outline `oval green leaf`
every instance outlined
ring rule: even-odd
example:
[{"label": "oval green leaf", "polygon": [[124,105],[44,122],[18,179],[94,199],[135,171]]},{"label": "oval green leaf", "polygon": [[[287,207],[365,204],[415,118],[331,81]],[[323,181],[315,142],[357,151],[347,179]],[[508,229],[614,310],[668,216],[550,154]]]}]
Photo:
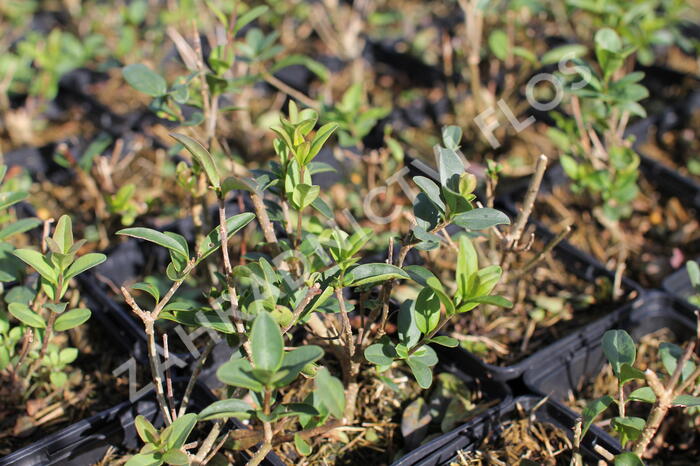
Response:
[{"label": "oval green leaf", "polygon": [[91,315],[91,311],[86,308],[76,308],[62,314],[57,318],[54,324],[54,329],[57,331],[65,331],[76,327],[87,321]]}]

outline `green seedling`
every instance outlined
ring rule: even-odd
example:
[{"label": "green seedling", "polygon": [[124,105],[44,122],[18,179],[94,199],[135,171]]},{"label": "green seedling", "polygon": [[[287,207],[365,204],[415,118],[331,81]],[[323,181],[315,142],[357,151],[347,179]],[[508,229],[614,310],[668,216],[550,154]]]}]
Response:
[{"label": "green seedling", "polygon": [[333,107],[326,109],[323,113],[325,121],[333,122],[338,125],[338,132],[339,144],[344,147],[361,146],[363,138],[374,128],[379,120],[385,117],[389,114],[391,109],[387,107],[369,107],[365,101],[366,97],[363,87],[361,83],[356,83],[349,88],[344,94],[340,102]]},{"label": "green seedling", "polygon": [[567,92],[571,99],[572,118],[556,115],[557,128],[549,131],[550,138],[563,152],[560,159],[565,172],[573,182],[572,189],[576,194],[588,196],[594,206],[594,212],[605,217],[604,223],[614,222],[629,217],[632,212],[632,202],[638,195],[639,157],[631,146],[631,141],[622,137],[629,118],[633,116],[645,117],[645,111],[638,102],[648,97],[648,92],[639,82],[644,76],[642,72],[623,73],[624,60],[635,50],[633,46],[626,45],[613,29],[602,29],[596,33],[595,48],[599,72],[580,62],[582,77],[568,85]]},{"label": "green seedling", "polygon": [[[583,423],[582,436],[584,436],[594,421],[612,405],[617,405],[618,416],[611,419],[611,426],[618,436],[623,447],[631,449],[629,453],[624,453],[619,461],[628,460],[633,462],[619,464],[643,464],[640,460],[653,440],[660,426],[671,408],[691,408],[700,406],[700,398],[693,396],[700,374],[700,369],[693,359],[695,341],[684,349],[674,344],[662,343],[658,350],[658,357],[661,361],[666,374],[658,374],[650,369],[642,371],[634,367],[636,356],[636,345],[628,333],[623,330],[609,330],[604,335],[602,341],[602,349],[618,381],[617,397],[606,395],[590,402],[582,413]],[[647,419],[627,415],[628,404],[633,402],[645,403],[652,406]],[[624,386],[635,380],[641,386],[628,393]]]},{"label": "green seedling", "polygon": [[[95,253],[79,255],[78,251],[84,243],[83,240],[74,242],[70,217],[64,215],[58,220],[53,236],[44,237],[47,251],[43,253],[29,248],[15,249],[10,239],[42,224],[38,219],[32,218],[11,221],[6,209],[27,198],[27,192],[7,191],[2,189],[0,206],[5,220],[0,231],[0,245],[2,268],[0,282],[24,281],[26,263],[39,275],[35,285],[18,285],[4,292],[4,309],[0,310],[0,371],[8,371],[11,383],[24,389],[18,392],[26,399],[41,386],[56,391],[66,384],[71,364],[78,355],[77,349],[57,346],[51,342],[56,333],[63,332],[79,326],[86,322],[91,314],[89,309],[77,307],[72,309],[64,298],[73,278],[106,260],[104,255]],[[0,168],[0,180],[4,179],[7,168],[4,164]]]}]

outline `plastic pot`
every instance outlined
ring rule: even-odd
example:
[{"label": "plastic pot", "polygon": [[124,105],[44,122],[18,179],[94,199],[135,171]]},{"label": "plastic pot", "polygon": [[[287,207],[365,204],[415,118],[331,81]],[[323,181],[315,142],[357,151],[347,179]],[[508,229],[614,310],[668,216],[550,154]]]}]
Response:
[{"label": "plastic pot", "polygon": [[[537,406],[542,401],[540,397],[530,396],[523,396],[498,405],[480,416],[464,424],[458,428],[427,443],[395,462],[392,466],[434,466],[450,464],[460,450],[471,451],[477,450],[484,440],[499,435],[504,422],[519,418],[518,405],[528,412]],[[563,409],[557,404],[547,401],[542,404],[533,412],[537,421],[550,423],[565,432],[569,438],[573,438],[573,428],[578,416]],[[582,443],[582,453],[587,463],[603,459],[595,452],[594,447],[599,446],[614,454],[619,453],[619,449],[606,438],[601,436],[599,430],[593,427]]]},{"label": "plastic pot", "polygon": [[[103,458],[110,447],[119,452],[139,450],[142,443],[136,432],[134,421],[138,415],[144,416],[156,426],[161,425],[163,421],[153,391],[136,402],[127,401],[79,422],[46,437],[42,440],[0,458],[0,466],[28,466],[43,465],[81,466],[95,463]],[[191,407],[195,410],[201,410],[215,400],[213,395],[205,388],[198,384],[194,389],[191,400]],[[272,466],[281,466],[285,465],[273,454],[269,454],[264,464]]]},{"label": "plastic pot", "polygon": [[[639,300],[588,326],[581,331],[562,340],[548,349],[524,374],[524,383],[529,390],[541,396],[549,396],[557,402],[566,399],[571,392],[577,393],[585,381],[593,380],[607,362],[601,347],[603,334],[609,329],[625,329],[636,340],[659,329],[668,328],[680,340],[687,339],[695,335],[695,324],[682,313],[687,312],[682,303],[667,294],[660,292],[651,292]],[[576,413],[562,405],[562,407],[573,415]],[[607,436],[609,440],[618,442],[607,434],[600,434]]]}]

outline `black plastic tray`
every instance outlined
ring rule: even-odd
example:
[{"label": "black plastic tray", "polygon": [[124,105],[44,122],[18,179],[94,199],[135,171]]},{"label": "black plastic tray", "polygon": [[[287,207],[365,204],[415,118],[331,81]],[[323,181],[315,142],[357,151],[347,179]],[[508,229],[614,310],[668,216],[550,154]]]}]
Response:
[{"label": "black plastic tray", "polygon": [[[581,331],[558,342],[529,369],[524,374],[524,385],[532,392],[541,396],[549,396],[557,403],[567,398],[570,392],[577,393],[584,381],[594,379],[606,362],[601,345],[602,337],[605,331],[612,329],[626,329],[636,341],[645,335],[663,328],[668,328],[680,339],[686,339],[695,335],[695,324],[684,315],[687,310],[683,304],[669,295],[661,292],[650,292],[640,300],[588,326]],[[617,442],[609,434],[604,434],[609,440]],[[562,405],[562,408],[574,415],[573,411]]]},{"label": "black plastic tray", "polygon": [[[460,450],[472,451],[478,448],[484,439],[491,436],[497,435],[501,424],[505,421],[516,418],[519,414],[517,408],[518,403],[527,412],[535,407],[541,401],[541,397],[531,396],[523,396],[501,404],[454,430],[427,443],[395,462],[392,466],[435,466],[449,464]],[[573,438],[573,428],[578,417],[570,412],[563,410],[557,404],[547,401],[542,404],[535,412],[535,419],[542,422],[548,422],[561,429],[571,438]],[[602,433],[594,425],[582,443],[582,454],[586,460],[594,462],[602,458],[593,450],[597,444],[613,454],[619,453],[619,448],[604,437],[598,435]]]},{"label": "black plastic tray", "polygon": [[[691,318],[695,318],[693,312],[696,306],[692,306],[688,301],[688,299],[691,295],[696,294],[691,284],[685,265],[670,275],[663,281],[662,286],[663,290],[683,301],[690,308],[685,310]],[[696,261],[700,260],[696,257]]]},{"label": "black plastic tray", "polygon": [[[142,444],[136,432],[134,421],[138,415],[142,415],[157,426],[163,422],[158,405],[152,393],[134,402],[127,401],[50,435],[41,440],[0,458],[0,466],[46,466],[50,465],[73,466],[82,466],[95,463],[101,460],[110,447],[119,452],[138,450]],[[197,410],[201,410],[215,400],[211,392],[198,383],[193,391],[190,405]],[[275,454],[269,454],[263,464],[271,466],[285,466]]]}]

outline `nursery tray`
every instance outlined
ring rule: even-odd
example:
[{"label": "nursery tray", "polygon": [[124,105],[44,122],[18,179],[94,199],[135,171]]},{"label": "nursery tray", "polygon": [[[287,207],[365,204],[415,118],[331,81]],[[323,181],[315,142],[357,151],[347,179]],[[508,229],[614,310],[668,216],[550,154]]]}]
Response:
[{"label": "nursery tray", "polygon": [[[502,423],[518,416],[517,405],[521,406],[527,413],[542,401],[541,397],[531,396],[522,396],[503,403],[448,433],[427,443],[395,462],[392,466],[436,466],[450,464],[460,450],[473,451],[477,449],[485,438],[498,435],[498,430]],[[547,400],[535,410],[535,420],[543,422],[547,422],[552,424],[565,432],[569,438],[573,438],[573,428],[576,423],[578,416]],[[602,432],[594,426],[582,443],[582,453],[585,459],[593,463],[603,458],[594,452],[594,447],[599,445],[613,454],[619,453],[619,448],[607,438],[602,436]]]},{"label": "nursery tray", "polygon": [[[685,313],[689,313],[690,318],[694,319],[694,307],[688,302],[688,298],[695,293],[690,281],[686,268],[682,267],[670,275],[663,281],[662,286],[663,290],[684,301],[686,305]],[[696,261],[700,260],[699,258],[695,258]]]},{"label": "nursery tray", "polygon": [[[134,423],[137,416],[142,415],[155,425],[162,425],[163,420],[153,392],[135,402],[127,401],[84,420],[80,421],[41,440],[0,458],[0,466],[36,466],[41,465],[82,466],[95,463],[103,459],[111,447],[117,452],[136,451],[141,447],[141,441],[138,437]],[[191,405],[194,410],[201,410],[215,400],[211,392],[198,383],[192,393]],[[285,466],[275,454],[268,454],[264,463],[269,466]],[[242,426],[236,422],[237,427]]]},{"label": "nursery tray", "polygon": [[[541,396],[549,396],[557,403],[566,398],[570,392],[576,393],[581,382],[595,377],[607,361],[602,351],[602,337],[607,330],[620,328],[628,331],[635,340],[660,329],[667,328],[680,338],[691,338],[695,333],[695,324],[683,314],[686,310],[683,304],[669,295],[661,292],[650,292],[639,300],[588,326],[581,331],[562,340],[552,347],[536,361],[525,373],[523,378],[526,387],[532,392]],[[606,433],[602,433],[610,441],[614,441],[619,449],[619,443]],[[560,405],[572,415],[576,415],[573,410]]]}]

